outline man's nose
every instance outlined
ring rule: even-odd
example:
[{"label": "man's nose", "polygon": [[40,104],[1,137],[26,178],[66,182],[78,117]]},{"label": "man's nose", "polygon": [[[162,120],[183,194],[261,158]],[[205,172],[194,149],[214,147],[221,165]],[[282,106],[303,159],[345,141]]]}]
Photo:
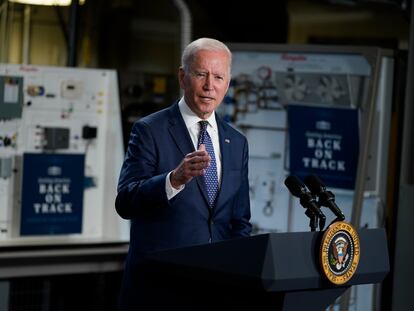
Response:
[{"label": "man's nose", "polygon": [[204,85],[203,84],[204,89],[208,90],[212,90],[213,88],[213,82],[211,78],[211,75],[209,74],[207,74],[205,78]]}]

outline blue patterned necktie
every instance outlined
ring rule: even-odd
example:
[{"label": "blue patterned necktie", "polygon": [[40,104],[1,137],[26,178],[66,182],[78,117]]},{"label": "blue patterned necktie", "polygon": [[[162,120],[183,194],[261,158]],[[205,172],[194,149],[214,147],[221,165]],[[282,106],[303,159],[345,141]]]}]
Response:
[{"label": "blue patterned necktie", "polygon": [[218,179],[216,161],[214,150],[210,135],[208,134],[207,129],[208,121],[199,121],[200,127],[200,131],[198,141],[198,148],[202,144],[204,144],[207,151],[211,158],[210,165],[206,169],[205,176],[204,174],[204,179],[208,196],[209,202],[210,207],[213,207],[215,202],[219,186],[218,183]]}]

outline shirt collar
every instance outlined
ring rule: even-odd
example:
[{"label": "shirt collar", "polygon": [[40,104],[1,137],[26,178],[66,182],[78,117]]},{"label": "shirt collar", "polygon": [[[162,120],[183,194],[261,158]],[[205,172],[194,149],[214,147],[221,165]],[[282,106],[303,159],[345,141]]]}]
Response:
[{"label": "shirt collar", "polygon": [[[200,118],[189,108],[189,107],[185,101],[184,97],[182,97],[179,102],[178,105],[183,118],[187,128],[191,128],[195,126],[198,122],[204,120]],[[217,132],[217,124],[215,116],[215,113],[212,113],[209,118],[205,120],[208,121],[209,125],[213,130]]]}]

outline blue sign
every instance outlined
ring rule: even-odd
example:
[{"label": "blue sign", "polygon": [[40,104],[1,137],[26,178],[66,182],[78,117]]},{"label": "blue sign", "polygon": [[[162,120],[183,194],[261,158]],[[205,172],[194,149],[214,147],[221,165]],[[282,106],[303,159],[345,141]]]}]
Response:
[{"label": "blue sign", "polygon": [[85,159],[84,155],[78,154],[35,154],[27,153],[23,155],[23,171],[22,194],[20,235],[49,235],[62,234],[81,233],[82,227],[83,200],[84,182],[84,169]]},{"label": "blue sign", "polygon": [[302,178],[310,174],[317,174],[325,184],[330,187],[346,189],[354,189],[356,176],[359,150],[359,134],[358,111],[355,109],[333,108],[327,108],[290,105],[288,109],[289,135],[289,151],[290,173]]}]

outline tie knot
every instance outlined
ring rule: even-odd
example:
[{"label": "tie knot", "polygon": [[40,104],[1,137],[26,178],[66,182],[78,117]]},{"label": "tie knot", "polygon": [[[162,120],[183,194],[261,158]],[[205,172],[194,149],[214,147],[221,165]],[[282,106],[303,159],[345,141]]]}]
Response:
[{"label": "tie knot", "polygon": [[209,124],[208,121],[199,121],[200,126],[200,130],[201,132],[206,131],[208,124]]}]

